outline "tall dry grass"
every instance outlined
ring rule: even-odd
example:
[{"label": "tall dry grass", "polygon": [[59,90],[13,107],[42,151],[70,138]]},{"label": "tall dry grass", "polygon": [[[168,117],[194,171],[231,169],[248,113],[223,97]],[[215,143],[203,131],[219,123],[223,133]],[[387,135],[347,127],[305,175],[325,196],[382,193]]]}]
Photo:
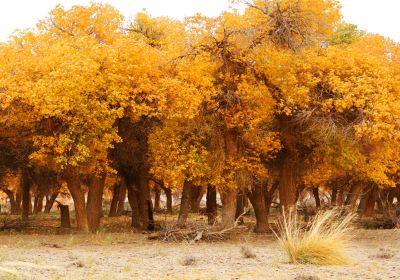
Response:
[{"label": "tall dry grass", "polygon": [[305,225],[300,222],[297,213],[293,212],[283,216],[278,225],[278,232],[275,233],[281,246],[285,251],[291,263],[304,264],[329,265],[339,265],[348,264],[350,261],[346,254],[346,247],[349,241],[352,237],[351,231],[352,229],[351,224],[354,214],[341,215],[340,211],[336,210],[330,210],[318,213],[312,220]]}]

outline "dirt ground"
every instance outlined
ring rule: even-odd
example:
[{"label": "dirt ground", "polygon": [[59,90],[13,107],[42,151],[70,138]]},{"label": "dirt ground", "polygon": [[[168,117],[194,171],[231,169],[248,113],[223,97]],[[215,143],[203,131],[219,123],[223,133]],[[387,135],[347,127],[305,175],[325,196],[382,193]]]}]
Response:
[{"label": "dirt ground", "polygon": [[[0,279],[197,279],[303,279],[400,279],[400,253],[397,253],[400,247],[400,232],[395,230],[354,230],[354,238],[349,245],[348,254],[354,262],[349,266],[318,266],[289,264],[273,235],[259,235],[247,233],[228,241],[208,243],[202,242],[194,244],[184,243],[166,243],[159,241],[147,240],[147,234],[131,232],[128,227],[116,233],[109,229],[94,235],[88,235],[60,232],[46,232],[46,223],[39,233],[32,231],[0,233]],[[255,253],[255,258],[245,258],[241,252],[241,246],[245,246]]]}]

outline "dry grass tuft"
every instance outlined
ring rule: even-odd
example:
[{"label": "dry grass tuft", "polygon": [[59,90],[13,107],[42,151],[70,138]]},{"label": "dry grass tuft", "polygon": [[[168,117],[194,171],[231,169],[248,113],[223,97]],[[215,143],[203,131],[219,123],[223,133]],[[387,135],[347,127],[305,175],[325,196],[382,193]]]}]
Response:
[{"label": "dry grass tuft", "polygon": [[180,261],[181,265],[186,266],[190,266],[196,264],[197,260],[195,257],[191,256],[187,256],[185,257]]},{"label": "dry grass tuft", "polygon": [[256,255],[249,247],[243,246],[241,248],[241,253],[244,258],[256,258]]},{"label": "dry grass tuft", "polygon": [[349,263],[349,259],[345,256],[345,250],[347,243],[352,236],[350,233],[351,229],[350,224],[355,214],[347,214],[342,216],[338,210],[329,210],[327,211],[318,213],[312,220],[308,222],[306,228],[300,224],[296,213],[292,213],[288,215],[284,215],[278,226],[278,233],[275,233],[278,239],[280,244],[287,254],[291,263],[302,264],[331,265],[341,265]]}]

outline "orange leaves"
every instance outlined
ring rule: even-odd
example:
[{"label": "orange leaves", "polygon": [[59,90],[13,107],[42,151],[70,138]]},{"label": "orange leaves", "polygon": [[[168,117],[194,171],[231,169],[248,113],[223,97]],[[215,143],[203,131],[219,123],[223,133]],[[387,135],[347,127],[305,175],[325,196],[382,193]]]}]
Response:
[{"label": "orange leaves", "polygon": [[[165,17],[153,18],[145,12],[138,14],[132,23],[124,26],[122,16],[111,6],[92,3],[89,7],[75,6],[68,11],[58,5],[46,19],[39,23],[37,31],[17,34],[9,43],[0,46],[0,80],[1,124],[10,123],[10,127],[29,128],[28,137],[35,147],[29,158],[36,164],[48,164],[57,169],[75,165],[88,173],[99,169],[110,171],[108,154],[121,139],[117,127],[121,117],[133,124],[147,118],[157,127],[142,137],[149,140],[151,172],[170,185],[178,185],[186,179],[211,182],[221,187],[234,186],[239,175],[245,173],[250,176],[265,177],[278,152],[284,148],[283,128],[279,126],[282,117],[287,118],[290,128],[286,128],[293,147],[305,161],[304,181],[311,183],[321,182],[344,172],[386,185],[392,184],[391,177],[398,169],[400,97],[400,47],[382,37],[360,33],[355,26],[340,22],[339,3],[333,0],[276,0],[271,1],[252,1],[244,13],[226,12],[214,19],[196,15],[182,22]],[[228,131],[236,137],[230,144],[236,155],[228,154],[225,136]],[[46,130],[42,124],[47,121],[52,121],[52,130]]]}]

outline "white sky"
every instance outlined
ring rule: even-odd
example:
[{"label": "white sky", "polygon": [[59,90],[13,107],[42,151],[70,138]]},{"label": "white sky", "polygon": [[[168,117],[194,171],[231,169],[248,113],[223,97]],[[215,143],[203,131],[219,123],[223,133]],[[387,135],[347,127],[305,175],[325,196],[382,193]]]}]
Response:
[{"label": "white sky", "polygon": [[[345,20],[358,25],[358,27],[372,33],[378,33],[391,38],[400,43],[400,17],[398,14],[400,10],[400,0],[340,0],[343,6],[342,10]],[[135,13],[145,8],[153,16],[167,15],[176,18],[181,18],[192,15],[197,12],[210,16],[215,16],[228,7],[228,0],[98,0],[94,2],[108,3],[115,7],[128,18],[132,17]],[[77,4],[82,5],[88,5],[92,0],[0,0],[0,41],[6,41],[8,37],[16,29],[21,29],[34,27],[37,21],[45,17],[50,10],[60,3],[67,8]]]}]

